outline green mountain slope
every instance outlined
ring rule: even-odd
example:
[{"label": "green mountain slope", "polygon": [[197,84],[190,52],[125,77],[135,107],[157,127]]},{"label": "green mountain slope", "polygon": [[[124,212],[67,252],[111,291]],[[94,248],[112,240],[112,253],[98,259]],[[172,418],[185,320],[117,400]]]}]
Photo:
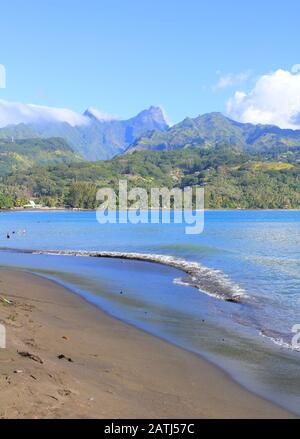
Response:
[{"label": "green mountain slope", "polygon": [[148,190],[152,187],[175,187],[196,186],[205,187],[205,202],[207,208],[300,208],[300,173],[299,150],[286,156],[286,152],[279,152],[275,155],[265,154],[250,154],[226,147],[202,151],[198,148],[180,149],[172,151],[139,151],[114,158],[108,161],[70,163],[44,168],[36,166],[22,172],[15,172],[0,179],[0,194],[9,198],[12,205],[16,204],[20,198],[32,197],[50,206],[65,206],[85,208],[93,208],[97,206],[96,199],[97,188],[108,187],[118,189],[119,179],[127,179],[129,187],[143,187]]},{"label": "green mountain slope", "polygon": [[243,151],[249,153],[286,151],[291,148],[300,147],[300,131],[284,130],[274,126],[245,124],[239,123],[232,120],[219,113],[210,113],[194,118],[188,118],[170,128],[165,132],[153,131],[137,139],[127,150],[128,153],[138,150],[171,150],[194,147],[204,150],[209,149],[215,149],[226,146],[232,150]]},{"label": "green mountain slope", "polygon": [[35,138],[33,139],[27,139],[12,141],[0,140],[0,176],[2,176],[28,169],[35,165],[42,166],[53,166],[64,163],[78,162],[82,160],[80,156],[74,153],[73,151],[63,139],[57,138],[41,139]]},{"label": "green mountain slope", "polygon": [[77,125],[73,126],[65,122],[39,122],[27,124],[11,125],[0,129],[0,139],[12,139],[61,137],[70,145],[75,152],[87,160],[104,160],[109,159],[122,152],[140,136],[152,130],[164,130],[168,128],[163,112],[159,107],[152,107],[141,112],[137,115],[127,120],[102,120],[98,119],[91,109],[86,111],[83,116],[85,123],[81,125]]}]

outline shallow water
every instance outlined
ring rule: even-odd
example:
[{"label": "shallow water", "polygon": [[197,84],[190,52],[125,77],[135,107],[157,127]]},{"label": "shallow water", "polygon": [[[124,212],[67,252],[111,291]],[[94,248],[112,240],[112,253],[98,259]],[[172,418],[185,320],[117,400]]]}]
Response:
[{"label": "shallow water", "polygon": [[[186,282],[187,274],[168,266],[142,262],[68,256],[33,255],[5,251],[0,254],[0,264],[24,267],[65,284],[111,314],[128,322],[195,352],[200,353],[220,365],[239,381],[249,388],[300,414],[300,382],[299,378],[300,352],[295,352],[288,348],[294,335],[291,331],[292,326],[300,322],[300,211],[225,211],[227,212],[206,212],[204,233],[200,235],[185,235],[183,224],[98,225],[94,212],[6,212],[0,214],[0,227],[1,247],[20,249],[114,251],[168,255],[191,262],[196,262],[214,274],[206,279],[207,283],[215,281],[215,276],[228,282],[232,287],[244,292],[248,299],[238,303],[225,302],[205,293],[204,289],[181,285]],[[221,293],[225,284],[221,282],[218,288]],[[11,239],[5,238],[8,232]]]}]

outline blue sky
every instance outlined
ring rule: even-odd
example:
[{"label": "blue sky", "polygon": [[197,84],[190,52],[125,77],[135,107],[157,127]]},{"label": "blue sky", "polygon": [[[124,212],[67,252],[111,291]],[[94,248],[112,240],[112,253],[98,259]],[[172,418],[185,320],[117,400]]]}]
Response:
[{"label": "blue sky", "polygon": [[257,0],[246,2],[235,1],[167,0],[94,0],[10,1],[1,3],[0,50],[0,63],[5,65],[7,73],[7,89],[0,89],[0,99],[68,108],[81,112],[90,106],[126,118],[151,105],[162,105],[175,123],[186,117],[212,111],[225,111],[226,102],[237,90],[250,91],[260,76],[281,69],[289,72],[294,64],[300,63],[299,42],[299,27],[300,5],[299,0]]}]

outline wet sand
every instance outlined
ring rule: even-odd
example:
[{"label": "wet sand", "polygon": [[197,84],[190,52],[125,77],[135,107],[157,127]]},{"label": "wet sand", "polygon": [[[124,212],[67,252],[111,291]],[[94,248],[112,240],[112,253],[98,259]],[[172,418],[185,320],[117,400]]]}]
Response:
[{"label": "wet sand", "polygon": [[61,286],[25,272],[9,269],[0,269],[0,295],[14,302],[8,305],[0,301],[0,322],[7,327],[7,349],[0,349],[0,418],[283,418],[293,416],[284,410],[252,394],[231,380],[225,373],[199,357],[158,339],[107,315]]}]

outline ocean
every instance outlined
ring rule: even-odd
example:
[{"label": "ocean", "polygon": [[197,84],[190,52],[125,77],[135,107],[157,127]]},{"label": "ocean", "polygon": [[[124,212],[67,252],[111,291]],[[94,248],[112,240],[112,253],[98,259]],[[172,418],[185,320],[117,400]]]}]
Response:
[{"label": "ocean", "polygon": [[[300,352],[292,342],[296,334],[293,329],[300,321],[300,211],[240,211],[206,211],[204,232],[199,235],[186,235],[184,224],[98,224],[95,212],[43,211],[0,212],[0,265],[18,267],[59,282],[113,316],[202,356],[224,369],[229,375],[248,389],[300,415],[300,382],[299,378]],[[47,251],[60,251],[65,254],[47,254]],[[84,251],[86,256],[75,256]]]}]

